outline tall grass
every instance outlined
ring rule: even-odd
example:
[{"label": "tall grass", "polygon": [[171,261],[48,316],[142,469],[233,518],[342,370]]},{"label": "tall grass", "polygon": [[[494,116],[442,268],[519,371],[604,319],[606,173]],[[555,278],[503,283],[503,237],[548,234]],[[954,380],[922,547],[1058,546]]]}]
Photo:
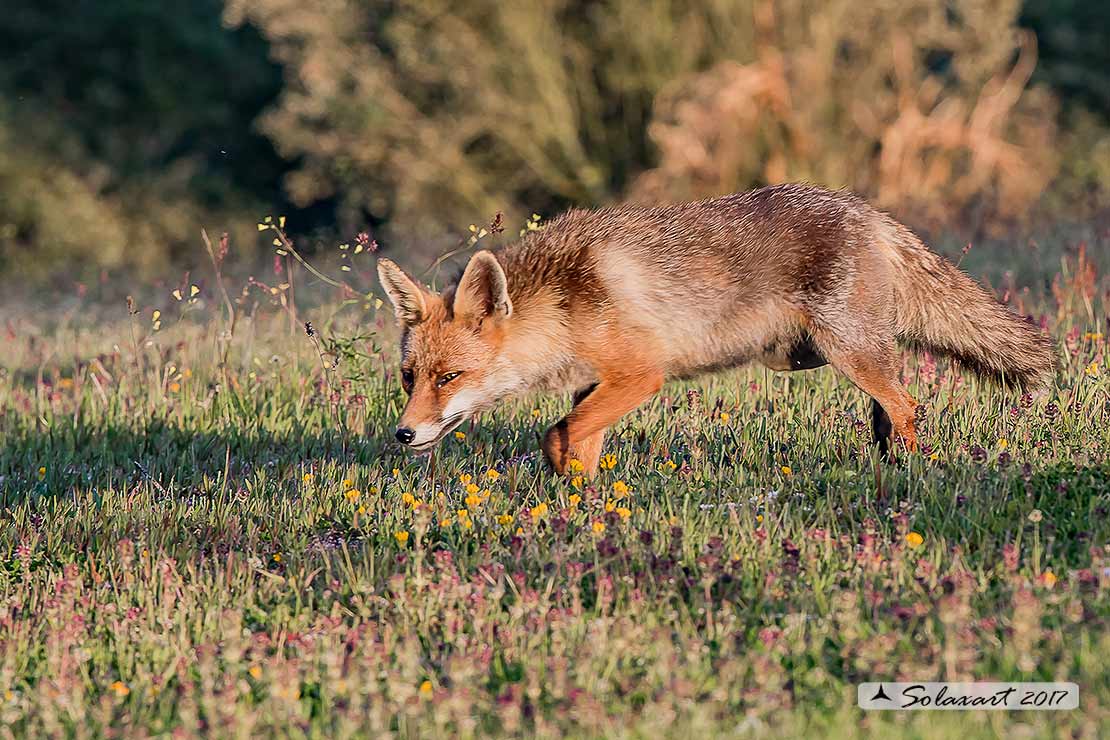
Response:
[{"label": "tall grass", "polygon": [[[753,368],[673,387],[616,426],[605,468],[594,482],[551,475],[534,453],[538,434],[567,410],[566,399],[526,399],[462,429],[430,459],[407,457],[386,442],[403,402],[388,313],[361,299],[288,313],[186,285],[154,321],[150,308],[94,325],[75,318],[42,332],[43,317],[14,317],[5,329],[0,401],[0,736],[285,735],[348,736],[819,736],[993,737],[1001,733],[1095,737],[1107,731],[1110,594],[1110,386],[1099,284],[1070,276],[1053,296],[1027,298],[1060,340],[1063,365],[1056,388],[1041,398],[1003,394],[928,358],[907,364],[906,376],[923,407],[923,451],[889,466],[872,456],[864,397],[829,369],[783,376]],[[1068,713],[863,714],[854,707],[856,681],[871,680],[1071,680],[1081,686],[1081,710]],[[299,329],[312,320],[319,345]]]}]

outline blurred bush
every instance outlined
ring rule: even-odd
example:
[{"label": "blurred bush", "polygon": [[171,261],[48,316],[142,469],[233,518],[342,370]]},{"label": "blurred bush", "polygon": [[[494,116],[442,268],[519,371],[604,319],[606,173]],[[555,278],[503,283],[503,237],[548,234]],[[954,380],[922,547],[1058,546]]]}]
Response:
[{"label": "blurred bush", "polygon": [[186,249],[197,250],[201,226],[220,228],[237,220],[250,228],[258,210],[281,203],[280,178],[286,166],[266,138],[252,129],[251,121],[275,97],[281,86],[281,69],[268,59],[266,44],[252,28],[229,31],[221,22],[221,0],[192,0],[186,3],[151,3],[146,0],[121,0],[73,3],[62,0],[8,0],[0,30],[0,265],[31,276],[63,271],[74,277],[85,267],[155,267]]},{"label": "blurred bush", "polygon": [[364,207],[406,230],[442,228],[502,209],[519,212],[574,203],[596,204],[628,195],[645,202],[692,198],[796,178],[852,188],[908,215],[939,222],[969,211],[1008,218],[1026,212],[1058,171],[1056,108],[1051,92],[1027,85],[1037,57],[1034,37],[1018,32],[1019,0],[897,1],[811,0],[688,2],[681,0],[546,0],[529,4],[478,0],[374,0],[306,5],[295,0],[229,0],[228,20],[260,27],[290,75],[279,103],[261,123],[286,156],[300,158],[302,165],[287,177],[291,194],[301,204],[334,194],[353,212]]},{"label": "blurred bush", "polygon": [[300,233],[317,226],[347,235],[381,223],[391,244],[432,251],[433,237],[504,210],[511,219],[631,198],[651,202],[695,197],[795,178],[853,188],[918,224],[1006,222],[1047,208],[1062,216],[1104,204],[1110,185],[1110,86],[1107,5],[1058,0],[871,0],[543,0],[512,4],[493,0],[195,0],[191,2],[8,0],[0,42],[0,269],[42,274],[110,267],[155,269],[185,252],[200,257],[195,238],[201,226],[234,232],[240,258],[257,215],[281,209]]}]

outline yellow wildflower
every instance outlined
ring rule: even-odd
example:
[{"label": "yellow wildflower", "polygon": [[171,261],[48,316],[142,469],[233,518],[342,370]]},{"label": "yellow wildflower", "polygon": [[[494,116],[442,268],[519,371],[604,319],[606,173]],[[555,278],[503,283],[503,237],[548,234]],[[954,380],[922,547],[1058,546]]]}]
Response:
[{"label": "yellow wildflower", "polygon": [[632,513],[630,509],[626,507],[617,507],[616,511],[622,520],[628,520]]},{"label": "yellow wildflower", "polygon": [[356,489],[348,489],[344,494],[345,498],[350,502],[353,502],[358,499],[360,495],[360,491]]},{"label": "yellow wildflower", "polygon": [[402,502],[407,505],[411,506],[415,506],[416,502],[415,496],[410,492],[406,492],[402,494]]},{"label": "yellow wildflower", "polygon": [[790,477],[793,473],[792,467],[783,465],[780,469],[783,474]]},{"label": "yellow wildflower", "polygon": [[603,522],[599,521],[594,521],[592,524],[592,529],[595,534],[601,534],[606,530],[606,526]]},{"label": "yellow wildflower", "polygon": [[350,489],[354,487],[354,483],[352,479],[347,478],[342,480],[341,485],[344,490]]},{"label": "yellow wildflower", "polygon": [[613,484],[613,488],[614,492],[619,499],[629,493],[629,488],[625,482],[620,479]]},{"label": "yellow wildflower", "polygon": [[464,499],[464,503],[470,508],[475,508],[481,505],[482,502],[482,498],[475,494],[470,494]]},{"label": "yellow wildflower", "polygon": [[615,510],[616,506],[614,501],[610,499],[605,504],[604,509],[607,513]]},{"label": "yellow wildflower", "polygon": [[1009,446],[1008,440],[1004,438],[1000,438],[997,444],[998,448],[1004,450]]},{"label": "yellow wildflower", "polygon": [[730,414],[722,411],[719,415],[719,419],[721,423],[727,424],[730,420]]},{"label": "yellow wildflower", "polygon": [[256,679],[260,679],[263,674],[261,667],[257,665],[252,665],[249,669],[249,673],[252,678]]},{"label": "yellow wildflower", "polygon": [[131,692],[128,686],[122,682],[117,680],[110,685],[110,690],[119,697],[125,697]]},{"label": "yellow wildflower", "polygon": [[568,461],[567,469],[570,473],[575,474],[584,472],[584,466],[582,462],[575,458],[573,458]]},{"label": "yellow wildflower", "polygon": [[477,494],[480,489],[477,485],[473,483],[467,484],[465,489],[468,495],[472,495]]},{"label": "yellow wildflower", "polygon": [[539,409],[532,409],[531,414],[532,418],[538,418],[542,415]]},{"label": "yellow wildflower", "polygon": [[394,536],[398,543],[403,545],[408,542],[409,537],[409,533],[406,531],[399,531],[394,534]]},{"label": "yellow wildflower", "polygon": [[459,475],[460,482],[465,485],[470,483],[473,477],[468,473],[464,473]]},{"label": "yellow wildflower", "polygon": [[432,683],[428,680],[424,680],[420,686],[419,690],[421,694],[426,698],[432,696],[433,690]]},{"label": "yellow wildflower", "polygon": [[38,476],[40,480],[44,479],[47,471],[47,468],[44,466],[40,466],[38,469]]},{"label": "yellow wildflower", "polygon": [[509,514],[502,514],[497,517],[497,521],[499,525],[506,526],[511,524],[513,520],[513,516]]},{"label": "yellow wildflower", "polygon": [[575,476],[570,479],[570,484],[573,488],[577,490],[581,490],[583,485],[583,476]]},{"label": "yellow wildflower", "polygon": [[530,509],[530,514],[533,519],[538,519],[544,516],[548,510],[548,505],[546,502],[542,502]]},{"label": "yellow wildflower", "polygon": [[1056,575],[1050,570],[1046,570],[1041,577],[1042,582],[1046,587],[1051,588],[1054,586],[1058,579]]},{"label": "yellow wildflower", "polygon": [[912,531],[906,535],[905,539],[909,547],[914,549],[919,547],[923,544],[924,540],[922,535],[914,531]]},{"label": "yellow wildflower", "polygon": [[659,467],[661,471],[666,472],[674,472],[677,468],[677,464],[672,460],[668,458],[661,463]]},{"label": "yellow wildflower", "polygon": [[461,441],[466,439],[466,435],[464,432],[460,431],[455,431],[454,435],[456,439]]},{"label": "yellow wildflower", "polygon": [[486,473],[487,478],[492,481],[496,481],[501,475],[496,469],[490,468]]},{"label": "yellow wildflower", "polygon": [[577,494],[571,494],[568,500],[571,506],[576,506],[580,503],[581,499],[581,495]]},{"label": "yellow wildflower", "polygon": [[600,467],[603,469],[610,470],[614,468],[617,463],[617,459],[615,455],[611,454],[606,454],[600,458]]},{"label": "yellow wildflower", "polygon": [[275,553],[273,556],[273,560],[278,563],[282,562],[282,557],[280,553]]}]

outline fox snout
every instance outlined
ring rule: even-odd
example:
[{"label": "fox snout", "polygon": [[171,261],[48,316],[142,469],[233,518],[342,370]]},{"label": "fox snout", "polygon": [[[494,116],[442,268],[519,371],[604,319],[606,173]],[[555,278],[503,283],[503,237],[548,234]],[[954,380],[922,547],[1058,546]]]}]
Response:
[{"label": "fox snout", "polygon": [[414,430],[408,427],[401,426],[396,429],[395,435],[396,439],[403,444],[409,445],[414,441],[416,434]]}]

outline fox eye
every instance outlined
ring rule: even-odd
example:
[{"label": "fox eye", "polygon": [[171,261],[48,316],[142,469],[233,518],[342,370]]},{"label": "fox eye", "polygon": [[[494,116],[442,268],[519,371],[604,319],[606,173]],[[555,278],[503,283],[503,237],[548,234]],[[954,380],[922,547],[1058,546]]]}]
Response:
[{"label": "fox eye", "polygon": [[455,371],[443,374],[436,382],[437,387],[442,387],[456,378],[461,375],[461,371]]},{"label": "fox eye", "polygon": [[403,390],[410,393],[414,383],[414,375],[412,369],[402,369],[401,376]]}]

